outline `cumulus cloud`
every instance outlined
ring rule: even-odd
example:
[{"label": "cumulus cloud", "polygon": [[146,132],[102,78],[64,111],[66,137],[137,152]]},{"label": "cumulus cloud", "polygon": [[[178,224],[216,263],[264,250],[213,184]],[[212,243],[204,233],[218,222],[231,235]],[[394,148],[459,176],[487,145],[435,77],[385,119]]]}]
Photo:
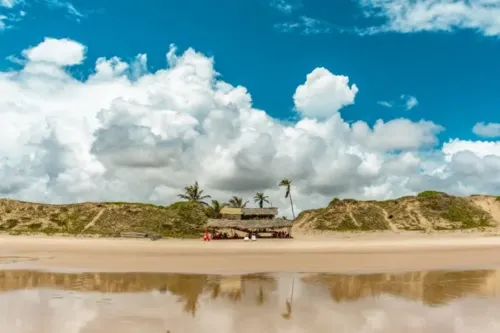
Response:
[{"label": "cumulus cloud", "polygon": [[47,63],[59,66],[68,66],[80,64],[84,59],[85,47],[80,43],[67,39],[61,39],[45,38],[45,40],[36,46],[25,50],[22,52],[25,58],[32,63]]},{"label": "cumulus cloud", "polygon": [[357,142],[362,142],[364,146],[385,151],[394,149],[401,150],[414,150],[426,146],[434,146],[437,142],[436,135],[444,129],[440,126],[428,121],[412,122],[407,119],[396,119],[385,123],[381,120],[378,120],[371,130],[365,122],[359,121],[352,125],[352,132]]},{"label": "cumulus cloud", "polygon": [[406,33],[425,31],[452,31],[456,29],[469,29],[478,31],[487,36],[496,36],[500,35],[500,0],[475,0],[473,1],[461,0],[360,0],[360,4],[364,8],[366,16],[378,18],[382,18],[386,22],[381,25],[372,27],[362,31],[370,34],[391,31]]},{"label": "cumulus cloud", "polygon": [[172,45],[166,56],[167,67],[152,73],[148,68],[146,54],[141,54],[128,64],[117,57],[97,59],[92,73],[84,81],[73,77],[67,68],[81,63],[86,56],[86,47],[73,40],[47,38],[38,45],[21,51],[26,60],[19,71],[0,72],[0,113],[0,195],[19,199],[48,202],[99,201],[144,201],[168,204],[176,200],[176,196],[184,186],[197,180],[207,193],[220,200],[227,200],[232,194],[250,198],[256,191],[264,191],[285,216],[290,214],[290,207],[277,185],[283,177],[292,178],[296,211],[325,205],[334,196],[378,199],[410,194],[423,189],[435,188],[461,194],[500,191],[500,143],[456,141],[446,142],[441,150],[436,150],[437,137],[444,127],[425,120],[414,122],[407,119],[379,120],[372,126],[362,121],[351,124],[344,121],[339,109],[354,102],[359,89],[346,76],[336,75],[324,68],[313,69],[299,85],[292,99],[301,118],[295,123],[285,123],[254,107],[251,94],[246,88],[223,81],[214,66],[214,60],[190,48],[181,53]]},{"label": "cumulus cloud", "polygon": [[307,75],[305,83],[297,87],[294,97],[294,101],[297,111],[306,117],[319,118],[325,118],[332,115],[343,107],[354,103],[354,99],[358,91],[356,84],[349,86],[349,78],[346,76],[333,74],[325,68],[317,68]]},{"label": "cumulus cloud", "polygon": [[489,123],[479,122],[474,125],[473,129],[473,133],[479,136],[491,138],[500,137],[500,123]]}]

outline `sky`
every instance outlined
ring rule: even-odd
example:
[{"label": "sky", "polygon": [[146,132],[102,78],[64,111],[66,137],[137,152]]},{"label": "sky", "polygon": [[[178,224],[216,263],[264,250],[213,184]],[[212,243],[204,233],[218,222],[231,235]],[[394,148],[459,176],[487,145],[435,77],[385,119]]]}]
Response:
[{"label": "sky", "polygon": [[285,216],[292,211],[277,183],[284,177],[292,180],[295,211],[325,206],[332,198],[387,199],[431,189],[460,195],[500,193],[500,98],[498,85],[500,45],[500,0],[355,0],[330,2],[314,0],[187,0],[180,3],[168,0],[128,1],[102,0],[0,0],[0,196],[19,199],[54,203],[110,200],[172,203],[183,187],[197,180],[206,192],[222,202],[237,194],[251,201],[255,192],[264,192]]}]

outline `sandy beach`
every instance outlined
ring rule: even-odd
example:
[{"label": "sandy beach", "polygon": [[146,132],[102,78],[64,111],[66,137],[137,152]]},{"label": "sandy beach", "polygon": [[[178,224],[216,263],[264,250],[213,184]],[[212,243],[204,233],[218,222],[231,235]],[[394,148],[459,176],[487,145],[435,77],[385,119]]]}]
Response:
[{"label": "sandy beach", "polygon": [[305,236],[300,239],[286,240],[259,240],[255,242],[231,241],[214,241],[206,243],[199,240],[162,240],[158,241],[127,239],[105,239],[35,236],[0,236],[0,268],[5,269],[30,269],[135,272],[214,273],[281,272],[352,272],[356,273],[408,271],[434,269],[467,269],[500,267],[500,237],[488,237],[484,235],[463,233],[459,234],[427,235],[418,233],[388,237],[383,234],[327,236]]}]

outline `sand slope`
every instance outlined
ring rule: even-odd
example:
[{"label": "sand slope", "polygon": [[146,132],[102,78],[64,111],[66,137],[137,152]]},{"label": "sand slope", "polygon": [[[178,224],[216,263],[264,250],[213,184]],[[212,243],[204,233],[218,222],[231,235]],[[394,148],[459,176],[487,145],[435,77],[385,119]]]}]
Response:
[{"label": "sand slope", "polygon": [[321,230],[338,231],[352,231],[389,230],[395,232],[407,230],[418,231],[434,231],[468,229],[493,229],[500,225],[500,200],[493,196],[480,196],[462,197],[452,196],[444,193],[428,191],[415,196],[408,196],[393,200],[379,201],[360,201],[348,199],[343,200],[333,199],[326,208],[304,211],[298,216],[293,231],[304,233]]}]

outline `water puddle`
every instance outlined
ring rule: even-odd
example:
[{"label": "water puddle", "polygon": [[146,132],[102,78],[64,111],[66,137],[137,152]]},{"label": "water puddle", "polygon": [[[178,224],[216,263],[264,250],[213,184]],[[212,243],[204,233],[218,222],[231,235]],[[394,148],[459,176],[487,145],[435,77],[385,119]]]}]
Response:
[{"label": "water puddle", "polygon": [[156,333],[179,333],[312,332],[399,333],[500,332],[500,319],[497,312],[500,307],[500,271],[490,270],[450,272],[444,271],[415,272],[399,274],[344,275],[338,274],[260,274],[225,276],[146,273],[58,273],[38,271],[6,270],[0,272],[0,332],[19,333]]}]

